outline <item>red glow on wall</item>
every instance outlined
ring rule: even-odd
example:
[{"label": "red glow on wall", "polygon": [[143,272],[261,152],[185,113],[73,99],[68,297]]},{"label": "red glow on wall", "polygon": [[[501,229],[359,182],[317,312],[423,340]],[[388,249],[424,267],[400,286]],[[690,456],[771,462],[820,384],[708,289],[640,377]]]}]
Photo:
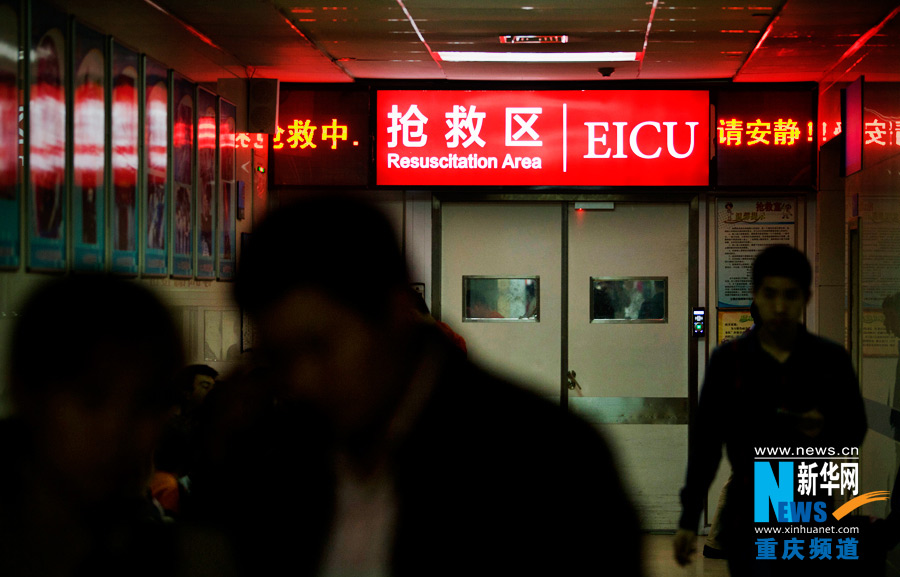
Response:
[{"label": "red glow on wall", "polygon": [[74,152],[73,173],[75,185],[79,187],[94,188],[103,182],[105,147],[104,133],[105,119],[103,86],[97,83],[89,82],[78,87],[74,96]]},{"label": "red glow on wall", "polygon": [[287,130],[279,124],[273,139],[273,149],[280,150],[286,146],[292,149],[318,148],[321,144],[332,150],[338,149],[339,143],[346,143],[352,146],[359,146],[359,140],[348,141],[348,123],[339,124],[337,118],[332,118],[329,124],[315,125],[311,119],[303,119],[295,118],[287,123]]},{"label": "red glow on wall", "polygon": [[112,98],[112,156],[113,180],[117,185],[132,187],[137,184],[138,154],[138,93],[130,77],[122,75],[123,82],[114,87]]},{"label": "red glow on wall", "polygon": [[18,150],[18,103],[15,79],[12,75],[6,76],[0,72],[0,198],[14,197],[17,176]]},{"label": "red glow on wall", "polygon": [[185,122],[175,122],[173,129],[173,146],[176,147],[190,146],[192,143],[192,126]]},{"label": "red glow on wall", "polygon": [[160,174],[164,179],[167,166],[168,115],[168,99],[166,83],[159,83],[150,88],[147,95],[146,110],[145,136],[148,153],[147,159],[151,177],[156,173]]},{"label": "red glow on wall", "polygon": [[215,115],[211,116],[203,116],[198,119],[198,128],[197,133],[198,147],[202,150],[209,150],[215,148],[216,138],[216,128]]},{"label": "red glow on wall", "polygon": [[[31,170],[34,182],[38,187],[54,188],[63,182],[65,168],[65,128],[66,108],[62,85],[55,82],[41,80],[32,88],[31,99]],[[43,59],[38,65],[43,65]]]}]

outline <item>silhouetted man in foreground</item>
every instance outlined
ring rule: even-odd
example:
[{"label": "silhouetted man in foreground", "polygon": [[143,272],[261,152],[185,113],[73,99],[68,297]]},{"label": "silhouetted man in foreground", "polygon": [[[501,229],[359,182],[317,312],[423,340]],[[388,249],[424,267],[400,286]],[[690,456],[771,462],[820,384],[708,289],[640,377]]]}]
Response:
[{"label": "silhouetted man in foreground", "polygon": [[[550,404],[473,366],[433,324],[422,322],[410,299],[405,263],[388,222],[377,210],[351,199],[306,200],[275,212],[255,232],[241,262],[235,286],[237,300],[255,321],[266,382],[276,402],[259,404],[256,415],[239,415],[238,429],[206,438],[228,439],[198,471],[193,485],[198,515],[228,529],[244,574],[253,575],[487,575],[602,573],[604,566],[615,567],[616,576],[639,575],[639,527],[605,445],[592,427]],[[209,410],[229,412],[225,385],[211,394]]]},{"label": "silhouetted man in foreground", "polygon": [[[804,254],[791,247],[779,245],[767,248],[756,257],[752,270],[753,301],[759,314],[753,329],[716,349],[710,358],[700,399],[689,457],[686,481],[681,493],[683,509],[675,544],[675,558],[681,565],[690,562],[700,517],[705,506],[708,488],[719,466],[724,443],[733,472],[726,504],[722,507],[720,542],[725,546],[731,575],[828,574],[835,569],[838,539],[847,535],[790,535],[802,539],[801,558],[786,559],[781,543],[776,548],[776,558],[764,559],[755,540],[774,536],[754,533],[754,465],[757,448],[834,447],[837,451],[861,445],[867,426],[860,390],[848,353],[841,346],[807,332],[801,321],[811,293],[812,270]],[[808,558],[811,537],[830,537],[832,560]],[[816,500],[834,503],[821,491]],[[854,573],[853,564],[842,569]],[[803,457],[793,459],[799,466]]]},{"label": "silhouetted man in foreground", "polygon": [[176,537],[152,505],[147,488],[155,448],[164,423],[178,398],[174,375],[183,364],[180,338],[164,307],[150,292],[129,281],[103,276],[80,276],[52,279],[32,294],[22,309],[13,334],[10,356],[11,396],[15,404],[13,417],[0,422],[0,457],[4,466],[0,481],[0,575],[60,577],[110,575],[158,576],[175,574],[182,569]]}]

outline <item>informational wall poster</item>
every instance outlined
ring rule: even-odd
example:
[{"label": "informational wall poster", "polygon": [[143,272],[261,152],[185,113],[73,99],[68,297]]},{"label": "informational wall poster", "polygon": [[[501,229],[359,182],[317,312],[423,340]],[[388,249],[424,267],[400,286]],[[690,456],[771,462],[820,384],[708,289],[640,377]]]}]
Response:
[{"label": "informational wall poster", "polygon": [[27,224],[28,238],[28,269],[38,271],[61,271],[66,269],[66,209],[65,186],[67,109],[66,104],[66,16],[52,9],[32,9],[32,45],[30,49],[29,141],[30,151],[30,174],[28,180]]},{"label": "informational wall poster", "polygon": [[18,68],[16,57],[19,41],[18,26],[18,11],[19,3],[8,0],[1,0],[0,5],[0,268],[18,268],[20,260],[20,187],[19,111]]},{"label": "informational wall poster", "polygon": [[74,27],[73,170],[73,183],[71,195],[73,259],[73,269],[78,270],[103,270],[105,266],[106,190],[105,174],[106,166],[106,100],[105,93],[106,77],[105,36],[77,23]]},{"label": "informational wall poster", "polygon": [[752,286],[751,271],[752,263],[758,253],[766,247],[776,244],[795,245],[797,200],[795,196],[775,198],[749,198],[717,199],[716,210],[717,234],[716,239],[717,279],[718,308],[749,308],[752,298]]},{"label": "informational wall poster", "polygon": [[707,186],[709,178],[709,96],[707,91],[647,90],[569,91],[434,91],[378,91],[376,110],[376,181],[378,185],[509,185]]},{"label": "informational wall poster", "polygon": [[882,311],[868,310],[863,310],[861,320],[863,351],[863,355],[867,357],[894,357],[898,356],[898,338],[889,332],[884,325],[885,316]]},{"label": "informational wall poster", "polygon": [[734,309],[718,311],[717,320],[717,343],[721,345],[722,343],[736,339],[743,334],[753,326],[754,322],[749,309],[741,310]]},{"label": "informational wall poster", "polygon": [[145,77],[144,142],[144,200],[145,212],[143,240],[144,244],[144,257],[142,273],[146,276],[165,276],[168,272],[168,202],[167,194],[168,168],[169,112],[168,108],[169,94],[168,70],[161,64],[145,56],[144,73]]},{"label": "informational wall poster", "polygon": [[881,309],[884,298],[900,291],[900,200],[889,198],[868,198],[859,199],[861,259],[861,282],[862,304],[864,309]]}]

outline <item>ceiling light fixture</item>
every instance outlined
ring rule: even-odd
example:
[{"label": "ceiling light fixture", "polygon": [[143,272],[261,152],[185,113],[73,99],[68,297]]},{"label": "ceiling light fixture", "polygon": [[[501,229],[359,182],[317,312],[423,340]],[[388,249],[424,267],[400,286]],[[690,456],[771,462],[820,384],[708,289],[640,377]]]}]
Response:
[{"label": "ceiling light fixture", "polygon": [[593,52],[571,53],[529,53],[521,52],[517,53],[503,52],[469,52],[439,51],[435,53],[444,62],[524,62],[543,63],[566,62],[629,62],[639,60],[640,54],[636,52]]},{"label": "ceiling light fixture", "polygon": [[568,43],[568,35],[502,35],[498,38],[501,44],[531,43],[532,44],[553,44]]}]

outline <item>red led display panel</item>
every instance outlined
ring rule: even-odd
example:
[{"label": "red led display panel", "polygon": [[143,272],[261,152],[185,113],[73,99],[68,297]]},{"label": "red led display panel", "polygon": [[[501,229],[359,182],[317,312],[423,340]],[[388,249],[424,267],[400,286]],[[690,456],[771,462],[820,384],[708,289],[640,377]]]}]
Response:
[{"label": "red led display panel", "polygon": [[864,87],[862,128],[863,168],[872,167],[900,153],[900,83],[883,83],[867,82]]},{"label": "red led display panel", "polygon": [[815,90],[801,88],[794,90],[721,90],[717,96],[715,136],[716,148],[717,184],[721,186],[813,186],[816,181],[816,125],[814,111]]},{"label": "red led display panel", "polygon": [[272,136],[272,182],[276,185],[307,186],[365,186],[368,182],[369,146],[369,95],[366,91],[306,90],[294,89],[282,85],[280,91],[277,133]]},{"label": "red led display panel", "polygon": [[376,110],[376,181],[378,185],[457,185],[498,186],[563,185],[586,186],[708,186],[709,100],[707,91],[648,90],[614,91],[568,91],[378,91]]}]

